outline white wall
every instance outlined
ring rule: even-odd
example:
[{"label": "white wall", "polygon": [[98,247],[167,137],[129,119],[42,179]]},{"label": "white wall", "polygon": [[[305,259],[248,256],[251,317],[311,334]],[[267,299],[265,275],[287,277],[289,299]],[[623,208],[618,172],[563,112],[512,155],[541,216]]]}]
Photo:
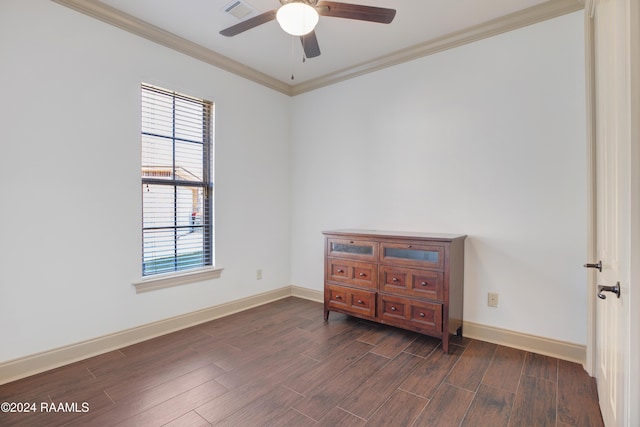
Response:
[{"label": "white wall", "polygon": [[[2,85],[0,181],[0,360],[5,361],[290,285],[290,149],[289,98],[285,96],[45,0],[2,0],[0,7],[0,81]],[[220,279],[136,295],[132,283],[141,277],[141,216],[139,124],[141,82],[151,83],[216,102],[216,144],[215,199],[217,264],[225,268]],[[263,280],[256,281],[256,268],[263,268]]]},{"label": "white wall", "polygon": [[[3,0],[0,4],[0,79],[2,83],[0,181],[0,362],[43,351],[289,285],[322,290],[322,229],[351,227],[467,233],[465,319],[470,321],[578,343],[586,342],[586,296],[584,271],[586,190],[582,13],[577,13],[290,98],[45,0]],[[145,81],[216,102],[216,262],[225,268],[221,279],[136,295],[131,283],[140,278],[139,85]],[[486,308],[486,291],[500,292],[500,308]],[[256,281],[255,269],[263,268],[264,280]]]},{"label": "white wall", "polygon": [[[364,228],[461,233],[467,234],[464,315],[467,321],[580,344],[586,343],[586,274],[582,267],[586,251],[586,162],[583,35],[583,13],[579,12],[390,68],[296,97],[292,107],[293,169],[292,283],[319,290],[323,284],[323,230],[334,228]],[[499,308],[487,308],[488,291],[500,293]]]}]

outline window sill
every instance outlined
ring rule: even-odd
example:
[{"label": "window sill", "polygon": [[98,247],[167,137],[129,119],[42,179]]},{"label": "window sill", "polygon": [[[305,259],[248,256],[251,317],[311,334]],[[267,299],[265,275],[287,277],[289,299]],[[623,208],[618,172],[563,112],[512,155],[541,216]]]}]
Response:
[{"label": "window sill", "polygon": [[222,267],[209,267],[180,273],[171,273],[149,277],[133,283],[137,293],[141,293],[161,289],[197,282],[209,279],[215,279],[220,277],[223,269]]}]

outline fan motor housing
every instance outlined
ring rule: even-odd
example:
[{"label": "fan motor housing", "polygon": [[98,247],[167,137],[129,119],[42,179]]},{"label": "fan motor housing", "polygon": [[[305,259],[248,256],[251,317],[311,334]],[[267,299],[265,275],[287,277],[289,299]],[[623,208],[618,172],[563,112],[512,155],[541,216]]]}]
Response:
[{"label": "fan motor housing", "polygon": [[314,7],[317,5],[318,1],[319,0],[279,0],[282,5],[285,5],[291,3],[303,3],[311,6]]}]

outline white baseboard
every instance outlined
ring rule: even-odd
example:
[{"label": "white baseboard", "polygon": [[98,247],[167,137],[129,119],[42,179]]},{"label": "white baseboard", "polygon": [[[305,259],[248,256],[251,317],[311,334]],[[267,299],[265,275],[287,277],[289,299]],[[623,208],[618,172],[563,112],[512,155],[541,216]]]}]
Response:
[{"label": "white baseboard", "polygon": [[[179,330],[193,326],[261,305],[291,296],[318,302],[324,302],[323,292],[296,286],[287,286],[282,288],[178,316],[77,343],[1,363],[0,364],[0,385],[127,346]],[[535,336],[464,321],[463,335],[468,337],[576,362],[584,365],[586,353],[585,346]]]},{"label": "white baseboard", "polygon": [[[151,323],[58,348],[0,363],[0,385],[78,361],[186,328],[281,299],[288,297],[293,295],[292,286],[287,286],[282,288],[178,316]],[[313,295],[316,291],[299,289],[299,297],[304,298],[303,294]]]},{"label": "white baseboard", "polygon": [[324,295],[323,291],[319,291],[300,287],[291,285],[291,296],[298,297],[304,299],[310,300],[315,302],[324,303]]},{"label": "white baseboard", "polygon": [[514,348],[549,356],[585,365],[586,357],[586,346],[523,333],[508,330],[465,321],[463,324],[463,336]]}]

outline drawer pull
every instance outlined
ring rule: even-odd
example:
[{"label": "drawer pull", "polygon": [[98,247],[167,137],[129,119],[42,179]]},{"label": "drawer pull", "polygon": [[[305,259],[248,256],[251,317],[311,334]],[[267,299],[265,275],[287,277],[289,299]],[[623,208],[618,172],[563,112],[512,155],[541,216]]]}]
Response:
[{"label": "drawer pull", "polygon": [[340,300],[341,298],[341,296],[340,295],[336,295],[335,298],[336,300]]},{"label": "drawer pull", "polygon": [[428,283],[423,281],[422,283],[421,281],[421,286],[427,286],[428,284]]},{"label": "drawer pull", "polygon": [[392,306],[390,309],[392,310],[390,311],[396,311],[397,310],[396,307]]},{"label": "drawer pull", "polygon": [[357,303],[359,304],[363,304],[363,301],[359,299],[358,301],[357,299]]},{"label": "drawer pull", "polygon": [[340,273],[344,273],[344,270],[340,269],[338,269],[337,272]]},{"label": "drawer pull", "polygon": [[360,278],[361,277],[364,277],[365,275],[365,273],[361,273],[363,272],[359,273]]},{"label": "drawer pull", "polygon": [[420,317],[425,317],[425,313],[421,312],[419,314]]},{"label": "drawer pull", "polygon": [[395,277],[393,277],[392,280],[394,282],[398,282],[398,279]]},{"label": "drawer pull", "polygon": [[407,248],[412,248],[412,245],[407,245]]}]

